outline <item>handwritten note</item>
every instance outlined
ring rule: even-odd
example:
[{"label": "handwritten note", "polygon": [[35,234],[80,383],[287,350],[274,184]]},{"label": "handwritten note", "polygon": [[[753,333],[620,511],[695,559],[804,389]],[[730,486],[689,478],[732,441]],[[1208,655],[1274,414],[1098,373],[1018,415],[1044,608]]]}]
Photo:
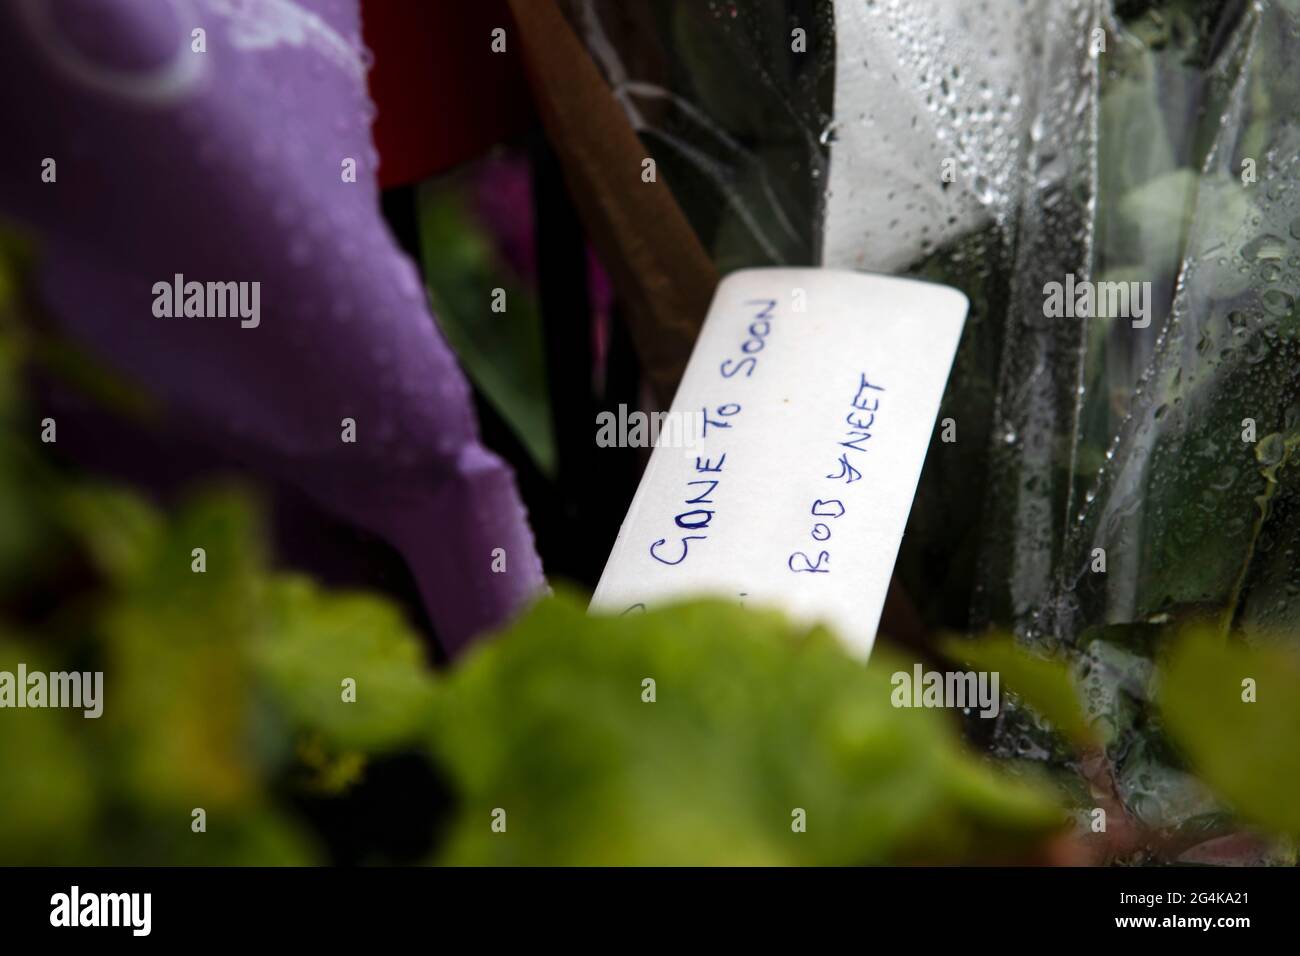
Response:
[{"label": "handwritten note", "polygon": [[812,268],[747,270],[731,274],[720,284],[670,413],[701,422],[690,447],[656,446],[592,601],[592,609],[631,614],[669,600],[706,594],[779,607],[798,619],[830,624],[853,652],[865,657],[870,651],[910,507],[967,310],[966,297],[951,288],[890,277]]}]

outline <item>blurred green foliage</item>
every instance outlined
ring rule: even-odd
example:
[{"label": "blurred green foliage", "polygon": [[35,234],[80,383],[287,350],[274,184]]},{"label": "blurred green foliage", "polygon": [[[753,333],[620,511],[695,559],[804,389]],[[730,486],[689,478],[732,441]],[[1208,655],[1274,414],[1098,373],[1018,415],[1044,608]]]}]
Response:
[{"label": "blurred green foliage", "polygon": [[1273,832],[1300,838],[1300,751],[1294,743],[1300,720],[1300,657],[1278,648],[1258,648],[1223,640],[1211,630],[1192,631],[1174,650],[1163,669],[1159,699],[1166,726],[1204,780],[1246,818]]},{"label": "blurred green foliage", "polygon": [[[438,701],[431,740],[461,789],[463,802],[442,860],[453,863],[696,864],[835,864],[1012,859],[1061,825],[1064,819],[1047,792],[999,775],[962,749],[947,715],[934,710],[893,708],[889,675],[905,666],[880,652],[866,668],[850,658],[826,632],[802,633],[779,616],[706,601],[623,618],[588,616],[579,601],[562,597],[542,603],[529,617],[463,662],[448,679]],[[505,834],[488,826],[497,807],[508,813]],[[793,832],[795,809],[806,812],[806,832]]]},{"label": "blurred green foliage", "polygon": [[[104,716],[87,720],[79,710],[4,710],[0,719],[0,859],[4,863],[225,864],[297,864],[321,859],[315,841],[275,792],[278,775],[304,760],[296,753],[305,741],[325,748],[335,762],[396,750],[423,725],[433,685],[420,642],[386,601],[368,596],[326,594],[304,579],[269,571],[257,543],[263,538],[250,496],[230,489],[202,492],[170,518],[127,492],[48,480],[28,498],[45,541],[67,534],[95,570],[93,582],[59,594],[59,605],[46,613],[4,624],[0,669],[103,671]],[[80,556],[74,547],[51,562],[61,578]],[[355,703],[343,703],[340,687],[347,676],[361,688]],[[191,812],[198,807],[206,812],[207,832],[191,833]],[[193,547],[206,549],[206,572],[191,571]],[[22,594],[6,593],[7,603],[21,603]]]}]

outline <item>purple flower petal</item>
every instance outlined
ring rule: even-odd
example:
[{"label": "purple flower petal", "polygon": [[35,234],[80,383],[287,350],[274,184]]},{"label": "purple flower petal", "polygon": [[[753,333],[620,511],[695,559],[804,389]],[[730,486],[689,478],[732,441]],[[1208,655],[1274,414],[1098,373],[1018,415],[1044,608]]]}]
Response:
[{"label": "purple flower petal", "polygon": [[[507,617],[545,585],[510,469],[480,445],[467,383],[429,313],[421,280],[380,219],[359,15],[355,0],[308,2],[17,0],[0,10],[0,113],[9,135],[0,156],[0,210],[29,224],[41,240],[43,296],[67,329],[254,465],[297,482],[329,507],[395,543],[413,568],[440,636],[452,649]],[[157,317],[154,286],[178,275],[188,282],[236,282],[258,290],[258,324],[238,317]],[[355,421],[356,442],[343,441],[344,419]],[[493,552],[504,550],[506,571],[493,573]],[[42,181],[45,159],[54,159],[55,182]],[[196,28],[204,31],[205,52],[194,52]],[[356,182],[343,175],[348,161],[356,162]]]}]

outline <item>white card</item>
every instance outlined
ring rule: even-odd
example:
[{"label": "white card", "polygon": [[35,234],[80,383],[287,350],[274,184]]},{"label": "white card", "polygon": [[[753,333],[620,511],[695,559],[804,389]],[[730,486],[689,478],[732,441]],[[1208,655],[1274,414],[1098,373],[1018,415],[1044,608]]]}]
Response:
[{"label": "white card", "polygon": [[812,268],[777,268],[736,271],[720,283],[677,394],[592,600],[592,610],[623,613],[681,598],[710,595],[781,608],[798,620],[826,622],[860,657],[868,655],[969,303],[952,288],[898,278]]}]

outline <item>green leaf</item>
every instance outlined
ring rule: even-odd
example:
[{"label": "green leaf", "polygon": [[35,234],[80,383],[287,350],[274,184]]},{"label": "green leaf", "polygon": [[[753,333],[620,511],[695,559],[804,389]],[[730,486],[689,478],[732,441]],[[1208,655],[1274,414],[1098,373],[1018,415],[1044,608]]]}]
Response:
[{"label": "green leaf", "polygon": [[[551,423],[541,320],[537,305],[521,277],[513,276],[496,257],[486,228],[474,220],[464,197],[472,182],[468,176],[454,174],[423,183],[418,192],[417,203],[424,275],[440,327],[470,377],[519,438],[544,474],[554,474],[555,452]],[[491,311],[495,288],[506,292],[506,312]],[[590,318],[586,316],[569,316],[575,327],[585,332]]]},{"label": "green leaf", "polygon": [[[389,749],[415,738],[426,723],[434,689],[432,674],[425,662],[423,645],[404,620],[400,611],[385,599],[363,594],[328,594],[302,578],[280,578],[269,587],[267,625],[251,646],[257,673],[296,728],[321,733],[332,745],[371,752]],[[356,682],[355,702],[343,701],[342,681],[349,678]]]},{"label": "green leaf", "polygon": [[[83,718],[82,712],[46,709],[0,710],[5,730],[0,735],[0,853],[0,863],[7,865],[48,865],[76,862],[76,851],[90,827],[97,804],[83,732],[95,723]],[[15,674],[20,661],[32,672],[49,672],[52,668],[48,656],[27,642],[0,633],[0,670]]]},{"label": "green leaf", "polygon": [[1079,694],[1066,663],[1031,653],[1009,636],[996,636],[974,641],[951,637],[943,645],[946,655],[984,670],[999,673],[1001,688],[1013,692],[1069,739],[1081,746],[1094,746],[1098,741],[1087,720],[1080,702]]},{"label": "green leaf", "polygon": [[[472,653],[448,678],[436,703],[432,743],[460,792],[460,811],[440,860],[460,864],[728,864],[871,863],[920,859],[941,861],[1011,855],[1058,827],[1063,817],[1041,790],[1001,777],[963,751],[946,714],[892,707],[890,675],[902,666],[880,653],[869,667],[849,658],[826,632],[803,633],[779,616],[705,601],[620,618],[588,616],[580,602],[563,596],[543,602],[511,629]],[[493,812],[506,811],[506,833],[492,832]],[[798,810],[806,814],[806,832],[792,832]],[[646,702],[647,680],[654,680],[655,701]]]},{"label": "green leaf", "polygon": [[[1162,668],[1158,701],[1167,729],[1202,778],[1245,817],[1281,835],[1300,836],[1300,749],[1295,746],[1295,733],[1300,726],[1300,657],[1277,648],[1257,648],[1225,641],[1207,628],[1186,633]],[[1245,681],[1253,681],[1256,700],[1246,702]]]},{"label": "green leaf", "polygon": [[111,580],[126,582],[146,574],[164,533],[164,519],[137,495],[122,489],[92,485],[76,485],[60,491],[56,497],[54,508],[55,520],[66,532],[81,543],[98,569]]},{"label": "green leaf", "polygon": [[127,419],[132,419],[149,424],[155,424],[161,419],[159,402],[133,381],[116,372],[71,340],[63,337],[44,335],[35,339],[32,344],[32,360],[62,384],[78,392],[80,396],[106,411]]},{"label": "green leaf", "polygon": [[[260,530],[254,508],[238,493],[230,489],[197,497],[138,550],[104,609],[101,623],[107,647],[104,729],[111,736],[123,786],[138,805],[170,813],[202,805],[211,813],[250,806],[256,799],[258,768],[250,742],[251,689],[247,663],[238,643],[257,625],[256,579],[261,569]],[[199,547],[206,551],[206,571],[193,571],[192,550]],[[122,513],[143,512],[146,507],[137,501]],[[118,504],[131,499],[112,497]]]}]

